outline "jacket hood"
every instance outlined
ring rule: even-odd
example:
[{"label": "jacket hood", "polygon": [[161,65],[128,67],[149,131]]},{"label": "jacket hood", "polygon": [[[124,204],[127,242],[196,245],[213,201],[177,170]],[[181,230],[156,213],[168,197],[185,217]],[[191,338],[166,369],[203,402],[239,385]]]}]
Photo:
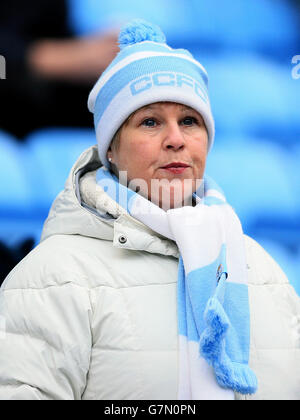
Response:
[{"label": "jacket hood", "polygon": [[[73,166],[65,185],[65,189],[59,194],[53,203],[43,228],[41,239],[43,241],[54,235],[79,235],[104,240],[112,241],[114,246],[136,250],[140,250],[172,256],[178,258],[179,254],[177,246],[174,242],[161,236],[131,216],[113,200],[109,197],[101,187],[97,185],[95,177],[91,176],[93,184],[89,180],[89,188],[96,197],[95,201],[96,205],[92,206],[86,204],[83,199],[83,195],[88,195],[88,191],[82,191],[82,188],[86,188],[82,181],[87,174],[91,174],[97,169],[102,166],[98,153],[97,146],[95,145],[84,151]],[[123,238],[122,243],[120,243],[120,237]],[[124,243],[124,237],[126,238],[126,243]]]}]

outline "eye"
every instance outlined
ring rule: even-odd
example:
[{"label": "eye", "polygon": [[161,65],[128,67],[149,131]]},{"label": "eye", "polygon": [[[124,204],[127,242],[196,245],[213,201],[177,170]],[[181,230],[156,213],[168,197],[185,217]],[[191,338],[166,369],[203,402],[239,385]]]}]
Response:
[{"label": "eye", "polygon": [[191,126],[195,124],[198,124],[198,120],[194,117],[185,117],[182,121],[181,123],[186,126]]},{"label": "eye", "polygon": [[148,127],[154,127],[158,124],[157,123],[153,118],[148,118],[146,119],[142,122],[142,124],[143,126]]}]

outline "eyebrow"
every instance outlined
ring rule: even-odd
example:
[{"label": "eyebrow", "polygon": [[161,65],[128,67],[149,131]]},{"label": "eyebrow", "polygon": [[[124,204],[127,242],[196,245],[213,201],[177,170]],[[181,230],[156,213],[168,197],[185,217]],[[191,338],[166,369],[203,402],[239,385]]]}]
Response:
[{"label": "eyebrow", "polygon": [[196,110],[188,106],[183,105],[181,108],[181,111],[188,111],[188,112],[192,111],[197,112]]},{"label": "eyebrow", "polygon": [[[150,104],[143,107],[136,111],[137,112],[144,111],[149,109],[152,110],[156,110],[158,107],[159,106],[154,104]],[[197,112],[192,108],[186,105],[180,104],[177,105],[181,105],[181,111],[193,111]]]},{"label": "eyebrow", "polygon": [[140,112],[150,109],[151,111],[151,109],[155,110],[157,107],[155,105],[149,104],[151,105],[147,105],[139,109],[137,112],[142,111]]}]

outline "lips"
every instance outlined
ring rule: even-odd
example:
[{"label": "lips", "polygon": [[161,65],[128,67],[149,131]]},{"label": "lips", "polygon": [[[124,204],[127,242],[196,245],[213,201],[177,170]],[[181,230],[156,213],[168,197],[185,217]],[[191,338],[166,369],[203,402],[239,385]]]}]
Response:
[{"label": "lips", "polygon": [[162,167],[163,169],[176,168],[185,168],[189,167],[189,165],[181,162],[173,162],[167,165]]},{"label": "lips", "polygon": [[180,175],[184,173],[187,168],[190,168],[190,165],[187,164],[182,162],[173,162],[169,164],[164,166],[162,169],[174,175]]}]

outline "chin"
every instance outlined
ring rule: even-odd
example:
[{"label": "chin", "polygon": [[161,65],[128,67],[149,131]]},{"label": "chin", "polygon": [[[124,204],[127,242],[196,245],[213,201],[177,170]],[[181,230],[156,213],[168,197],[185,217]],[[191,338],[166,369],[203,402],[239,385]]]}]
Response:
[{"label": "chin", "polygon": [[165,210],[177,208],[180,208],[184,206],[193,206],[193,189],[189,189],[189,191],[184,191],[183,187],[181,186],[180,190],[164,191],[160,196],[159,202],[159,206]]}]

